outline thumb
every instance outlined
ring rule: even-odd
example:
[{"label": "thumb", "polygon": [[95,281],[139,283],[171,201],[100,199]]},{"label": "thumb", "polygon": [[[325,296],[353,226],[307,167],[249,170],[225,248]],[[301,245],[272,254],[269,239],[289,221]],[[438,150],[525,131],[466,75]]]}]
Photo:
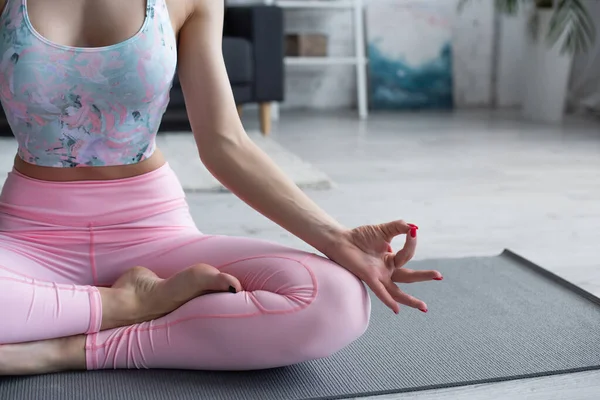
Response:
[{"label": "thumb", "polygon": [[394,259],[394,263],[396,268],[400,268],[413,258],[416,250],[417,238],[417,231],[418,229],[415,225],[410,226],[409,234],[407,234],[405,244],[403,248],[399,251],[397,253]]}]

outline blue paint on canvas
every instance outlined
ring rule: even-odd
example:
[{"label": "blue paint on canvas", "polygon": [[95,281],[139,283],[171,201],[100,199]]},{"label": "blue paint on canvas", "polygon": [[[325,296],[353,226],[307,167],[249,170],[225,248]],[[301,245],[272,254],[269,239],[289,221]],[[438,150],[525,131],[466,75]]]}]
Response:
[{"label": "blue paint on canvas", "polygon": [[369,69],[371,100],[371,107],[378,109],[449,109],[453,107],[452,56],[450,43],[445,44],[439,51],[439,56],[418,66],[411,66],[400,59],[394,59],[386,55],[378,48],[377,43],[371,43],[368,48],[369,52]]},{"label": "blue paint on canvas", "polygon": [[451,109],[453,105],[452,30],[451,16],[454,10],[453,1],[426,0],[378,0],[367,3],[367,35],[369,67],[369,82],[371,109]]}]

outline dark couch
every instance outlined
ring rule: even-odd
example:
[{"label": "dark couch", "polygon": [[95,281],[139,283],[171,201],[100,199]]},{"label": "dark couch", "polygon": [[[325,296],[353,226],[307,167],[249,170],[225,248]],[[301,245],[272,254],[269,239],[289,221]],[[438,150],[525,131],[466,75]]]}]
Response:
[{"label": "dark couch", "polygon": [[[223,43],[223,53],[226,67],[239,113],[243,104],[254,103],[259,104],[261,128],[262,134],[268,134],[270,130],[270,102],[281,102],[284,98],[284,37],[283,14],[282,9],[274,6],[250,6],[227,7],[225,13]],[[171,93],[171,100],[161,126],[161,132],[167,132],[173,130],[190,129],[185,110],[183,95],[179,81],[176,76]]]},{"label": "dark couch", "polygon": [[[226,67],[239,113],[243,104],[256,103],[260,105],[261,132],[268,135],[270,128],[270,102],[281,102],[284,98],[284,66],[283,62],[284,50],[283,14],[280,7],[258,5],[254,6],[226,7],[224,26],[223,51]],[[190,130],[181,87],[176,75],[171,92],[171,99],[160,128],[161,133],[177,130]],[[4,114],[0,106],[0,136],[8,136],[12,135]]]}]

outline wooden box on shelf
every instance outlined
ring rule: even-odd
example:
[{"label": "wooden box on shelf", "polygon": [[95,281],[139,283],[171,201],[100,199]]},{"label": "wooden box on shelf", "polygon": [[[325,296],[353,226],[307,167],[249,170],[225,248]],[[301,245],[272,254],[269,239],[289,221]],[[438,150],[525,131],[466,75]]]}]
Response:
[{"label": "wooden box on shelf", "polygon": [[322,34],[305,34],[307,33],[297,34],[294,33],[290,34],[286,34],[286,48],[285,55],[291,57],[327,57],[327,36]]}]

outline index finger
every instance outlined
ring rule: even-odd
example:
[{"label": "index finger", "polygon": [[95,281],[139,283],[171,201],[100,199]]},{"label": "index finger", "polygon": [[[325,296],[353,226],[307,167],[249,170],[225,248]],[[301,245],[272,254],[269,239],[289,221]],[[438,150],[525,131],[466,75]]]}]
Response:
[{"label": "index finger", "polygon": [[395,237],[399,235],[409,233],[411,228],[411,224],[406,223],[403,219],[394,221],[378,225],[378,226],[381,231],[385,236],[385,240],[389,242]]}]

